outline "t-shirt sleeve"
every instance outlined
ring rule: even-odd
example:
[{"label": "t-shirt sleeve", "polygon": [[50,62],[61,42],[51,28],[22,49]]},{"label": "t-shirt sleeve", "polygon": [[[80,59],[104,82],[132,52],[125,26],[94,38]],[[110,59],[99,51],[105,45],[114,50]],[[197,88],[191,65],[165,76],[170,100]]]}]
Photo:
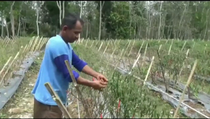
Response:
[{"label": "t-shirt sleeve", "polygon": [[[65,60],[68,60],[70,62],[68,57],[66,49],[63,48],[65,47],[59,47],[59,45],[51,45],[51,47],[49,48],[51,56],[53,59],[54,64],[55,64],[59,71],[61,71],[65,79],[69,81],[70,82],[72,82],[72,80],[69,73],[67,68],[65,64]],[[77,80],[79,76],[79,72],[78,74],[77,72],[73,70],[73,74],[76,80]]]},{"label": "t-shirt sleeve", "polygon": [[87,63],[79,58],[73,50],[72,51],[72,64],[78,71],[82,71],[82,70],[87,64]]}]

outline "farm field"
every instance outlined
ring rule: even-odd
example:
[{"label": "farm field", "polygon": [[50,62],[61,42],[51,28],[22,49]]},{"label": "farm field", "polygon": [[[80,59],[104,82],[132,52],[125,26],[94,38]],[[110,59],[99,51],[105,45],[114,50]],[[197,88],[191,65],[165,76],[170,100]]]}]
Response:
[{"label": "farm field", "polygon": [[[129,118],[150,117],[156,118],[167,117],[173,117],[177,106],[179,105],[179,100],[188,81],[188,87],[184,94],[180,108],[177,113],[177,117],[210,117],[210,107],[207,101],[210,99],[209,78],[210,71],[209,68],[208,54],[210,53],[209,45],[210,45],[209,41],[197,41],[161,40],[109,40],[105,41],[93,40],[81,40],[81,42],[72,44],[74,51],[78,54],[80,58],[85,60],[94,69],[106,75],[109,80],[109,86],[101,92],[95,91],[89,88],[83,86],[79,86],[86,103],[83,103],[76,98],[77,93],[73,87],[70,89],[69,98],[69,112],[72,117],[98,117],[103,116],[104,118],[109,117]],[[33,87],[43,55],[41,52],[48,38],[38,38],[35,40],[31,38],[20,38],[15,41],[11,40],[1,40],[0,43],[2,47],[0,49],[1,54],[0,69],[4,69],[1,73],[1,81],[3,76],[5,77],[0,89],[8,85],[8,80],[16,75],[12,74],[20,68],[21,62],[24,58],[36,52],[40,52],[39,56],[34,58],[35,60],[26,75],[22,83],[19,87],[16,93],[4,107],[0,111],[0,117],[31,117],[33,106],[33,98],[30,93]],[[10,68],[4,66],[11,55],[14,57],[20,49],[20,54]],[[93,78],[81,73],[82,76],[90,80]],[[192,71],[194,63],[197,59],[197,64],[194,71]],[[191,78],[188,78],[191,72],[195,74]],[[87,105],[89,110],[84,110]],[[7,68],[9,73],[6,76]],[[7,64],[11,64],[12,58],[11,61]],[[21,106],[23,110],[20,111]]]}]

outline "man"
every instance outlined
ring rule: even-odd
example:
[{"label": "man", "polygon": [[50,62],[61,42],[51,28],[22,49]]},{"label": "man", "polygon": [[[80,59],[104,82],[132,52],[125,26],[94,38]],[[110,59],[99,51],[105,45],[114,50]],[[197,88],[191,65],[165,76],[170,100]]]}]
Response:
[{"label": "man", "polygon": [[78,17],[74,15],[70,14],[62,20],[62,22],[60,34],[50,38],[46,45],[44,57],[42,62],[36,83],[32,92],[34,96],[34,118],[39,118],[43,117],[44,113],[50,111],[59,115],[60,119],[62,117],[62,113],[48,91],[45,87],[44,84],[48,81],[52,86],[54,90],[59,96],[64,105],[67,101],[67,93],[66,93],[69,87],[69,82],[72,82],[72,80],[65,64],[65,60],[67,60],[79,71],[81,71],[91,76],[96,78],[98,80],[91,81],[83,78],[75,71],[73,71],[74,76],[78,84],[84,85],[99,90],[106,87],[108,82],[108,80],[101,74],[95,71],[88,66],[86,62],[82,60],[76,55],[72,49],[71,45],[67,43],[72,43],[77,40],[78,40],[79,35],[82,31],[83,21]]}]

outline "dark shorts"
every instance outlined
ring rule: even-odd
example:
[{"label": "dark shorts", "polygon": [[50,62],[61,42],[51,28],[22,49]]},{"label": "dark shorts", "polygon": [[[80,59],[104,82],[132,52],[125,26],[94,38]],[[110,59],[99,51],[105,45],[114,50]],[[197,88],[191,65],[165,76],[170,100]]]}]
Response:
[{"label": "dark shorts", "polygon": [[36,118],[62,118],[62,113],[58,106],[54,106],[46,105],[38,101],[34,98],[34,104],[33,117]]}]

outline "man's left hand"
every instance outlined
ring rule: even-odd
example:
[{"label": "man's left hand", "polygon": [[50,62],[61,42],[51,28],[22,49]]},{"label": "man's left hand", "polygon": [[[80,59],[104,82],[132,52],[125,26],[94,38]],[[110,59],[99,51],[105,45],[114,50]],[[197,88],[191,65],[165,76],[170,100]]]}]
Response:
[{"label": "man's left hand", "polygon": [[96,77],[94,77],[98,80],[102,81],[107,84],[108,83],[108,79],[103,75],[99,73],[98,73]]}]

